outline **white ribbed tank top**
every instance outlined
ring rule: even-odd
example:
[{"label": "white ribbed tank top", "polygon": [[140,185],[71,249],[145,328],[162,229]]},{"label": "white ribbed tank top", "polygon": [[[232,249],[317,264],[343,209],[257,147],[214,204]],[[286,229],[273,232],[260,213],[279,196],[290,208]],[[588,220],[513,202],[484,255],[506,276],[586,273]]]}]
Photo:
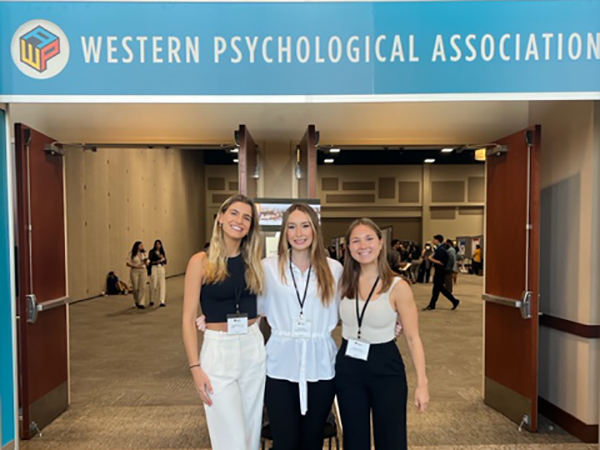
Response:
[{"label": "white ribbed tank top", "polygon": [[[385,343],[395,339],[395,327],[397,319],[397,312],[392,308],[389,297],[391,292],[396,284],[401,278],[395,277],[388,291],[381,293],[379,297],[375,300],[371,299],[367,308],[362,322],[361,331],[361,341],[373,344]],[[357,339],[358,327],[358,320],[357,322],[355,299],[343,298],[340,303],[340,317],[342,321],[342,335],[344,339]],[[365,301],[359,298],[359,312],[362,312]]]}]

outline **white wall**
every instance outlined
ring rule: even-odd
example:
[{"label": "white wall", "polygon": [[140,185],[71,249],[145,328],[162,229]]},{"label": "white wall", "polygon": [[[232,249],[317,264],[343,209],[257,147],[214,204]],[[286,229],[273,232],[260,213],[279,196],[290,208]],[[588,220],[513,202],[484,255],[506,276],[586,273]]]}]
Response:
[{"label": "white wall", "polygon": [[[598,221],[600,194],[598,187],[598,178],[600,163],[600,126],[598,102],[583,101],[579,102],[531,102],[530,107],[530,123],[542,125],[541,176],[541,225],[540,312],[587,325],[600,323],[600,309],[598,287]],[[557,330],[540,327],[540,357],[539,395],[588,425],[599,424],[600,343],[596,340],[580,338]]]}]

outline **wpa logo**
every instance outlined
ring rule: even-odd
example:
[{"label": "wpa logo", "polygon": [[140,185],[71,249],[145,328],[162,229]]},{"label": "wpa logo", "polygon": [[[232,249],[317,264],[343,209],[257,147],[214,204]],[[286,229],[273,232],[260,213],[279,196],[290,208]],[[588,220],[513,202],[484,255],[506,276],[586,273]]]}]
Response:
[{"label": "wpa logo", "polygon": [[17,30],[13,37],[11,45],[11,53],[14,62],[21,72],[33,78],[40,79],[47,79],[55,76],[61,72],[68,62],[70,50],[68,39],[64,33],[57,25],[45,20],[34,20],[26,23]]}]

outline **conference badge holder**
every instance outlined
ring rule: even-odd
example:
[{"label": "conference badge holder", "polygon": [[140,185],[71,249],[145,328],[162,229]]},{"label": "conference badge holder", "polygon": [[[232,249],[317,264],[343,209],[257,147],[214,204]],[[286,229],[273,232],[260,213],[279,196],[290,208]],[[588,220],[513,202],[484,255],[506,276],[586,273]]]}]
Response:
[{"label": "conference badge holder", "polygon": [[242,289],[241,285],[235,290],[236,304],[236,310],[235,314],[228,314],[227,317],[228,331],[227,329],[228,335],[243,335],[248,333],[248,314],[240,312],[240,304]]},{"label": "conference badge holder", "polygon": [[228,314],[227,317],[228,331],[228,335],[240,335],[247,334],[248,330],[248,314],[238,312],[234,314]]},{"label": "conference badge holder", "polygon": [[359,312],[359,308],[358,303],[359,303],[358,294],[355,300],[357,321],[358,327],[357,339],[348,339],[348,342],[345,355],[349,357],[366,361],[367,362],[370,348],[370,344],[361,340],[361,329],[366,310],[369,303],[379,281],[379,277],[378,276],[366,300],[362,312]]}]

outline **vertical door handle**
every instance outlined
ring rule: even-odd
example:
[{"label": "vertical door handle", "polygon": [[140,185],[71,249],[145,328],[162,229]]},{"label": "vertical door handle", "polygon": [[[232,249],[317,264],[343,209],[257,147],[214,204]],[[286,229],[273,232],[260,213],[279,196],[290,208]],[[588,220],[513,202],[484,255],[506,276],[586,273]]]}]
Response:
[{"label": "vertical door handle", "polygon": [[27,311],[27,322],[32,324],[36,322],[39,310],[38,309],[38,303],[35,294],[26,295]]},{"label": "vertical door handle", "polygon": [[523,294],[520,309],[523,319],[529,319],[532,317],[531,312],[531,298],[532,292],[530,291],[524,291]]}]

